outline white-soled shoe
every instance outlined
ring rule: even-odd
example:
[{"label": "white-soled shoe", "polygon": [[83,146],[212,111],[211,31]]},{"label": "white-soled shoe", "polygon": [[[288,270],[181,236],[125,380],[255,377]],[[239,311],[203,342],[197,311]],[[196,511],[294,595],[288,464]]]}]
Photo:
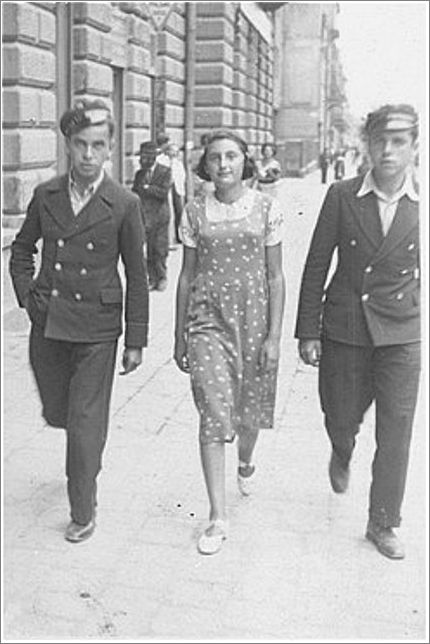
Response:
[{"label": "white-soled shoe", "polygon": [[210,522],[209,525],[199,538],[197,545],[199,553],[208,555],[217,553],[221,549],[223,542],[227,537],[227,520],[217,519]]},{"label": "white-soled shoe", "polygon": [[244,496],[248,496],[252,495],[255,485],[255,466],[253,465],[248,464],[244,465],[239,465],[237,472],[237,480],[238,486],[240,493]]}]

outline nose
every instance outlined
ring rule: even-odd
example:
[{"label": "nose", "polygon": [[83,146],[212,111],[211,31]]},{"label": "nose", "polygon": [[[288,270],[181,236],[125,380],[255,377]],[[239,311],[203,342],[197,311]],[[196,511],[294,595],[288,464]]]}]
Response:
[{"label": "nose", "polygon": [[93,155],[93,151],[92,146],[88,144],[85,148],[84,151],[84,158],[87,159],[91,159]]},{"label": "nose", "polygon": [[383,152],[386,156],[387,155],[392,151],[392,142],[388,140],[389,141],[385,141],[383,145]]}]

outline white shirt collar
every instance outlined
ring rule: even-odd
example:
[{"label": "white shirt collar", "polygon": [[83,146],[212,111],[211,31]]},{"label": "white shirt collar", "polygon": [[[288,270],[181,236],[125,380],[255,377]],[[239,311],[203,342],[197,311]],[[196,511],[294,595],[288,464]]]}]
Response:
[{"label": "white shirt collar", "polygon": [[[105,172],[103,168],[102,169],[99,176],[94,182],[89,184],[85,191],[84,195],[94,194],[102,182],[104,177]],[[72,173],[72,169],[69,173],[69,189],[72,190],[80,196],[79,192],[77,189],[77,182],[73,178]]]},{"label": "white shirt collar", "polygon": [[413,201],[418,201],[419,198],[413,183],[411,172],[407,172],[405,179],[400,189],[390,198],[381,191],[376,184],[373,177],[372,170],[369,170],[364,177],[363,182],[356,196],[360,198],[372,192],[374,192],[377,197],[385,201],[398,201],[403,196],[408,196]]}]

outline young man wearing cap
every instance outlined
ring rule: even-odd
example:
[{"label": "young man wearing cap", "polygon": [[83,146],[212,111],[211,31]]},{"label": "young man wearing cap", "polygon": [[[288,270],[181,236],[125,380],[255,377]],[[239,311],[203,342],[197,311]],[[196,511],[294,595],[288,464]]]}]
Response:
[{"label": "young man wearing cap", "polygon": [[[118,339],[122,331],[122,311],[125,298],[125,346],[122,358],[123,375],[133,371],[142,363],[142,349],[147,343],[148,307],[147,277],[143,251],[144,233],[140,206],[138,198],[109,177],[103,167],[110,155],[113,138],[114,124],[107,106],[99,100],[80,102],[62,116],[60,123],[70,162],[70,173],[50,180],[36,187],[23,224],[12,245],[10,271],[19,305],[27,310],[31,321],[30,344],[30,361],[41,399],[43,415],[48,425],[66,429],[66,472],[71,521],[66,529],[65,538],[71,542],[79,542],[91,536],[95,527],[96,479],[101,467],[108,426],[108,419]],[[34,257],[38,240],[42,241],[40,270],[35,278]],[[120,257],[125,267],[124,298],[123,287],[117,266]]]},{"label": "young man wearing cap", "polygon": [[[375,402],[376,419],[375,426],[376,449],[373,460],[366,536],[382,554],[393,559],[404,558],[404,548],[393,529],[400,525],[400,512],[405,488],[409,449],[419,381],[420,363],[419,221],[417,188],[412,177],[411,169],[417,147],[418,119],[413,107],[406,105],[386,105],[368,115],[364,128],[364,134],[372,167],[365,175],[333,184],[328,191],[313,234],[302,278],[295,335],[299,340],[299,353],[304,363],[319,367],[319,395],[332,451],[329,466],[330,482],[335,493],[345,493],[348,486],[351,460],[359,427],[371,403]],[[337,267],[327,287],[326,280],[333,254],[337,250]]]},{"label": "young man wearing cap", "polygon": [[157,163],[156,159],[157,149],[155,143],[148,141],[141,144],[140,149],[140,161],[141,169],[136,172],[132,189],[139,196],[143,212],[146,232],[147,248],[147,265],[150,290],[164,291],[167,286],[167,260],[169,249],[169,233],[170,211],[168,200],[168,196],[172,180],[172,176],[170,167]]}]

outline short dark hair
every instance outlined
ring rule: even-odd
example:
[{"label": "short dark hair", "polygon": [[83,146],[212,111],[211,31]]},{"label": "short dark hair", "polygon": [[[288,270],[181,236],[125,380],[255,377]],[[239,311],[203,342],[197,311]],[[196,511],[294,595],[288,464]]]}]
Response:
[{"label": "short dark hair", "polygon": [[157,134],[156,138],[156,142],[158,146],[160,146],[165,144],[169,142],[170,138],[168,135],[162,132],[161,132]]},{"label": "short dark hair", "polygon": [[255,175],[256,169],[255,161],[249,156],[247,143],[239,136],[229,130],[219,130],[208,136],[208,137],[203,154],[201,156],[196,169],[196,173],[198,177],[206,181],[211,181],[211,178],[206,169],[207,151],[210,144],[215,141],[218,140],[228,139],[234,141],[239,147],[244,155],[244,164],[242,176],[243,180],[252,178]]},{"label": "short dark hair", "polygon": [[274,157],[275,156],[277,152],[277,147],[275,143],[271,142],[266,142],[262,144],[261,148],[261,152],[263,155],[266,148],[271,148],[273,152]]}]

